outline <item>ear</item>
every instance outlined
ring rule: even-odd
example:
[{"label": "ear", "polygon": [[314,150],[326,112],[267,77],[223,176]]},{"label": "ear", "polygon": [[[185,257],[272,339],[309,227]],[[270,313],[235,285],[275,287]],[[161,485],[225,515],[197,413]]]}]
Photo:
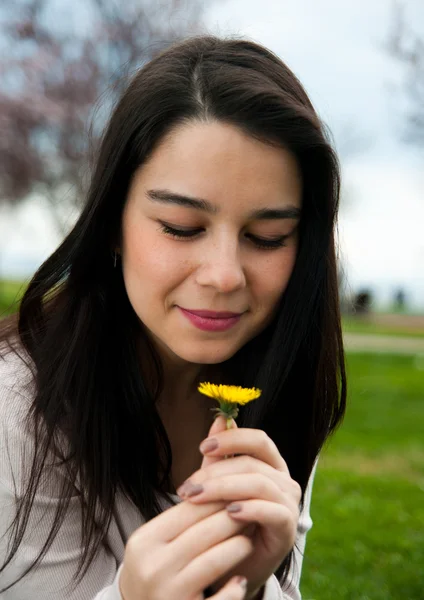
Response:
[{"label": "ear", "polygon": [[[214,420],[208,433],[208,437],[213,437],[214,434],[218,433],[227,429],[226,424],[226,419],[220,415]],[[201,467],[202,468],[209,466],[209,465],[224,459],[224,457],[219,457],[213,456],[215,457],[204,455]],[[232,419],[231,422],[231,428],[237,428],[236,420]]]}]

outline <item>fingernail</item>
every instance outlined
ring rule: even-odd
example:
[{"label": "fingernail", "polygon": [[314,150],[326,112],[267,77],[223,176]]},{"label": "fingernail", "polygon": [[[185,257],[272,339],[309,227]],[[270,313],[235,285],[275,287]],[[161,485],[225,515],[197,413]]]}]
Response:
[{"label": "fingernail", "polygon": [[206,453],[214,450],[219,447],[217,446],[219,445],[217,440],[213,438],[206,440],[202,442],[200,446],[200,450],[202,453]]},{"label": "fingernail", "polygon": [[187,484],[185,481],[176,491],[178,496],[180,496],[180,497],[184,495],[187,488]]},{"label": "fingernail", "polygon": [[235,503],[233,503],[227,506],[227,511],[231,513],[240,512],[242,507],[240,506],[242,505]]},{"label": "fingernail", "polygon": [[184,490],[185,492],[186,497],[191,497],[199,494],[204,491],[204,489],[203,485],[199,484],[194,484],[188,483],[186,489]]}]

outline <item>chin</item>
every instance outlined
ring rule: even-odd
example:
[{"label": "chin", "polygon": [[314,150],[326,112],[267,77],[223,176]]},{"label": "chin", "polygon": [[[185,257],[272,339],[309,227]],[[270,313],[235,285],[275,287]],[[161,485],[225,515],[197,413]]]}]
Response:
[{"label": "chin", "polygon": [[198,364],[219,364],[229,359],[237,352],[238,348],[233,348],[229,349],[228,347],[224,348],[211,349],[200,348],[196,351],[193,347],[184,351],[174,351],[176,355],[187,362]]}]

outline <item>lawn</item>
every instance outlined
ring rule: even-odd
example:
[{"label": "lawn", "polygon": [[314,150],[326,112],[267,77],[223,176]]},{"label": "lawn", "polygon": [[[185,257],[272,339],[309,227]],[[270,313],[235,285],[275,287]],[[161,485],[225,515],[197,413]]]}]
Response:
[{"label": "lawn", "polygon": [[424,364],[412,356],[368,354],[349,354],[348,359],[349,382],[350,386],[348,409],[345,422],[323,452],[318,468],[314,489],[311,510],[314,525],[308,537],[302,575],[302,592],[304,600],[418,600],[424,597]]},{"label": "lawn", "polygon": [[4,317],[7,314],[17,309],[17,303],[24,292],[26,283],[20,281],[10,280],[0,280],[0,318]]}]

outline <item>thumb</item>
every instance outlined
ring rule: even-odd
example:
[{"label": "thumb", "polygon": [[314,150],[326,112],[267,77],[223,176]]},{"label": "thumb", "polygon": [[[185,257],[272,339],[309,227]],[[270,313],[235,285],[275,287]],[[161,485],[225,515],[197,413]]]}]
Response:
[{"label": "thumb", "polygon": [[[213,437],[214,434],[218,433],[227,429],[226,420],[222,415],[219,415],[213,422],[208,433],[208,437]],[[201,468],[207,467],[209,465],[219,461],[219,460],[223,460],[223,457],[214,457],[205,455],[201,464]],[[231,418],[231,428],[238,428],[235,420]]]}]

